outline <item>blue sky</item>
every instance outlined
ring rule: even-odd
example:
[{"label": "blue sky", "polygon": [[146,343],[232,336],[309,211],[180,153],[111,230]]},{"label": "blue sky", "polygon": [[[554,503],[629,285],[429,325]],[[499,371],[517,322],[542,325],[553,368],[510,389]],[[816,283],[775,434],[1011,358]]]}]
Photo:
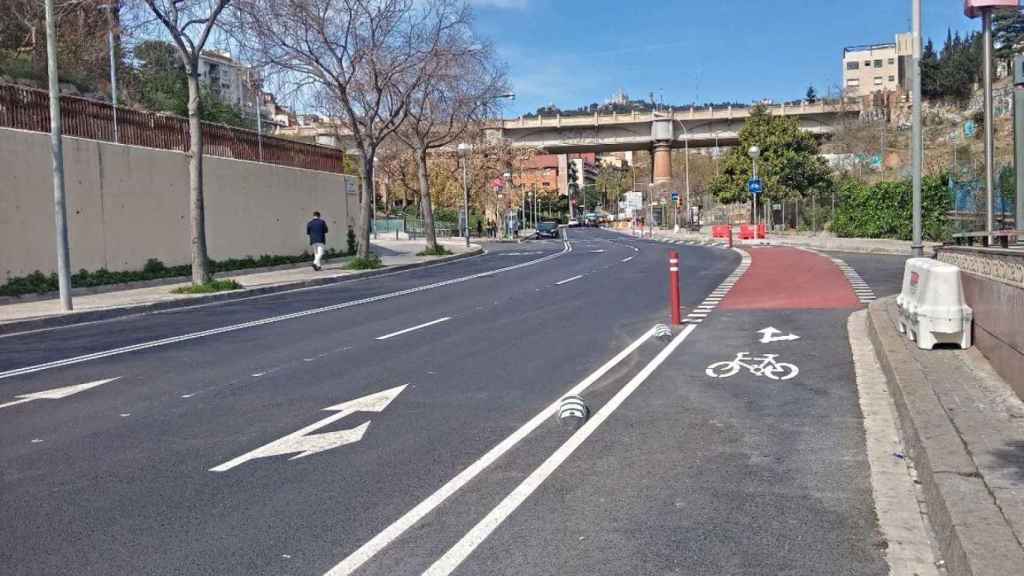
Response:
[{"label": "blue sky", "polygon": [[[841,84],[841,53],[844,46],[892,41],[897,32],[910,30],[910,0],[471,0],[475,6],[477,31],[494,41],[500,57],[508,63],[516,100],[507,106],[505,115],[514,116],[553,103],[564,109],[605,100],[622,88],[633,98],[646,98],[652,92],[667,103],[726,101],[748,102],[766,97],[776,100],[801,98],[812,83],[823,96],[828,86]],[[922,0],[924,36],[941,45],[948,28],[964,31],[980,29],[980,22],[963,17],[961,0]]]}]

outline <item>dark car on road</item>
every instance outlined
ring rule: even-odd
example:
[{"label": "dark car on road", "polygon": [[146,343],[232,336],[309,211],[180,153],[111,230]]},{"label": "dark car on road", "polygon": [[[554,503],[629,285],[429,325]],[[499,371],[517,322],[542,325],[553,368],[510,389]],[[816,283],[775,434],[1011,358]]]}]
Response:
[{"label": "dark car on road", "polygon": [[538,238],[559,238],[559,226],[557,222],[547,221],[542,221],[537,226],[536,234]]}]

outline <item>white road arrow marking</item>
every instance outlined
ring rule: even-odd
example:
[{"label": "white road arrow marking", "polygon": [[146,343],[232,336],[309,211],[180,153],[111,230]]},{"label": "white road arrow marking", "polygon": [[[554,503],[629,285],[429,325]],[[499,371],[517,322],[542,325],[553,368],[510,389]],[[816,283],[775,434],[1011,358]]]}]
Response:
[{"label": "white road arrow marking", "polygon": [[382,412],[408,385],[402,385],[323,409],[336,413],[250,452],[210,469],[214,472],[224,472],[250,460],[286,454],[296,454],[288,460],[293,460],[356,442],[362,439],[370,425],[369,421],[355,428],[317,434],[311,433],[355,412]]},{"label": "white road arrow marking", "polygon": [[32,393],[15,396],[16,400],[2,404],[0,404],[0,408],[4,408],[37,400],[41,400],[45,399],[50,400],[61,399],[78,393],[119,379],[121,377],[113,378],[73,385]]},{"label": "white road arrow marking", "polygon": [[780,341],[792,341],[800,338],[799,336],[791,333],[784,336],[775,336],[775,334],[781,334],[781,331],[773,327],[768,327],[757,331],[758,333],[762,334],[760,341],[762,343],[768,343]]}]

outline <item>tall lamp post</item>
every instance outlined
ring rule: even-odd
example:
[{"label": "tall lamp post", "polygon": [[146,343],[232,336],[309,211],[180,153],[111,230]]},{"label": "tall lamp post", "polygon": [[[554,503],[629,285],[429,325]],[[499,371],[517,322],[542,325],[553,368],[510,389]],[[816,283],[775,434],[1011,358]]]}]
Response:
[{"label": "tall lamp post", "polygon": [[[685,141],[684,139],[685,194],[686,218],[687,225],[689,226],[691,222],[690,212],[691,208],[690,183],[689,174],[688,151],[688,147],[689,135],[686,127],[682,120],[677,120],[677,121],[684,132]],[[717,132],[716,134],[716,153],[717,151]]]},{"label": "tall lamp post", "polygon": [[510,235],[512,231],[509,226],[509,212],[514,212],[514,199],[512,195],[511,183],[512,177],[511,172],[504,172],[502,176],[504,183],[504,189],[508,194],[510,209],[508,210],[505,209],[505,203],[500,194],[499,193],[500,207],[500,217],[503,220],[506,234]]},{"label": "tall lamp post", "polygon": [[[755,145],[748,148],[748,154],[752,160],[752,178],[757,179],[757,162],[761,152],[760,148]],[[756,239],[758,235],[758,226],[757,203],[757,195],[752,193],[754,233],[754,238]]]},{"label": "tall lamp post", "polygon": [[108,4],[100,5],[97,9],[107,11],[108,25],[108,44],[109,50],[110,72],[112,111],[114,143],[120,143],[119,136],[117,109],[118,103],[117,86],[116,63],[113,13],[115,9],[115,5],[114,0],[108,0]]},{"label": "tall lamp post", "polygon": [[462,164],[463,171],[464,205],[463,231],[465,240],[465,244],[467,248],[470,246],[469,231],[469,206],[468,183],[468,157],[472,149],[471,145],[467,143],[460,143],[457,147],[457,152]]}]

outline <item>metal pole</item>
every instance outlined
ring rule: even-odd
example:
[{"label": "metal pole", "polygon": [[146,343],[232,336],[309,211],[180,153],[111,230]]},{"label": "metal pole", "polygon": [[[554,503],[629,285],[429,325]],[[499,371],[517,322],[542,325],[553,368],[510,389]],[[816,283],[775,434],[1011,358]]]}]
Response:
[{"label": "metal pole", "polygon": [[257,128],[258,156],[260,162],[264,161],[263,160],[262,131],[262,118],[260,102],[260,89],[254,84],[255,109]]},{"label": "metal pole", "polygon": [[691,206],[690,185],[689,174],[688,151],[688,132],[684,144],[684,154],[685,176],[686,207],[686,219],[688,230],[691,223]]},{"label": "metal pole", "polygon": [[985,164],[986,206],[986,231],[989,245],[992,245],[993,219],[994,166],[993,111],[992,66],[992,8],[982,8],[983,39],[983,61],[985,144]]},{"label": "metal pole", "polygon": [[[752,193],[753,211],[754,239],[756,240],[758,235],[757,232],[758,215],[757,212],[757,194]],[[753,179],[757,179],[757,158],[752,158],[753,165],[752,169],[753,175]]]},{"label": "metal pole", "polygon": [[464,226],[465,244],[467,248],[470,246],[469,231],[469,209],[468,186],[468,172],[467,168],[468,162],[468,157],[463,157],[463,173],[464,195]]},{"label": "metal pole", "polygon": [[120,143],[119,137],[118,116],[117,108],[118,104],[116,63],[113,21],[113,6],[112,2],[106,6],[108,19],[108,37],[110,68],[111,91],[114,143]]},{"label": "metal pole", "polygon": [[912,0],[912,137],[911,141],[912,155],[912,176],[913,182],[912,205],[912,256],[917,257],[923,257],[921,202],[922,139],[921,128],[921,109],[922,105],[921,84],[921,0]]},{"label": "metal pole", "polygon": [[[1024,65],[1024,56],[1017,55],[1014,59],[1014,70],[1013,77],[1015,82],[1014,93],[1014,127],[1016,194],[1015,229],[1019,230],[1024,229],[1024,81],[1021,77]],[[1017,236],[1018,244],[1024,243],[1024,236]]]},{"label": "metal pole", "polygon": [[45,0],[45,11],[47,46],[47,60],[49,92],[54,203],[56,232],[57,267],[59,290],[62,309],[69,312],[73,309],[71,296],[70,265],[63,158],[61,114],[57,57],[57,38],[53,0]]}]

